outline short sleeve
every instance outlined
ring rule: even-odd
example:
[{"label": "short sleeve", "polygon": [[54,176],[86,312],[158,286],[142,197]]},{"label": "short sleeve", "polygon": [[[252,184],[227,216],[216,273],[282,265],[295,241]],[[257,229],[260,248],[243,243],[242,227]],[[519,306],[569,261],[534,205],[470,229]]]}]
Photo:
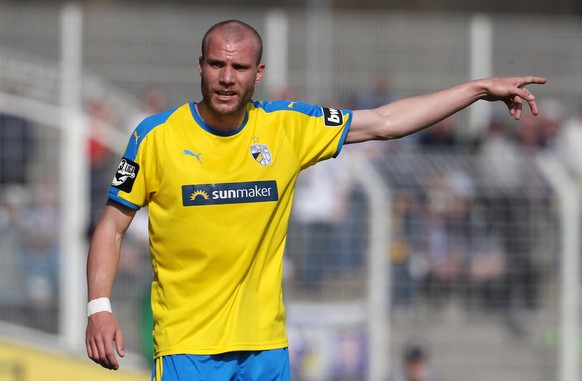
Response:
[{"label": "short sleeve", "polygon": [[337,156],[343,147],[352,119],[352,110],[318,106],[300,102],[279,101],[272,103],[271,107],[282,110],[279,116],[285,132],[299,159],[303,169],[323,160]]}]

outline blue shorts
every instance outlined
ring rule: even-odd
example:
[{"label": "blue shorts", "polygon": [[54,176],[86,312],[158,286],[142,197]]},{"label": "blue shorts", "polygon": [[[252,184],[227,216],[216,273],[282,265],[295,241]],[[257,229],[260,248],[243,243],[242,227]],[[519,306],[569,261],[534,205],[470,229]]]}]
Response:
[{"label": "blue shorts", "polygon": [[290,381],[290,362],[287,348],[271,350],[231,352],[213,355],[192,355],[186,354],[162,356],[156,359],[152,373],[152,381],[213,381],[217,380],[226,381]]}]

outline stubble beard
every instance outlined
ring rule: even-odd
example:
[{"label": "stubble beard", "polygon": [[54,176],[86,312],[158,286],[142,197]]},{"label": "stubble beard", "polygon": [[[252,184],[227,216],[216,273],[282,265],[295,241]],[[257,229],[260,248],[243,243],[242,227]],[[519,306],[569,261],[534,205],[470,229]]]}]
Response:
[{"label": "stubble beard", "polygon": [[246,105],[251,99],[254,92],[254,86],[253,86],[243,93],[241,97],[237,101],[237,102],[230,107],[223,107],[226,105],[218,104],[214,100],[214,96],[216,95],[216,91],[214,89],[210,89],[203,81],[202,86],[202,90],[203,100],[207,107],[210,112],[216,117],[232,117],[238,115],[246,109]]}]

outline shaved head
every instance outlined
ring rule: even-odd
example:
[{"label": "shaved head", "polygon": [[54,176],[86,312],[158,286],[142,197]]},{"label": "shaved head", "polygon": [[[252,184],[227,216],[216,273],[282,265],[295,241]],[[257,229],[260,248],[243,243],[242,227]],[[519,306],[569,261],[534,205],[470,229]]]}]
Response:
[{"label": "shaved head", "polygon": [[233,42],[239,42],[248,37],[255,39],[256,43],[256,61],[257,65],[261,62],[263,49],[262,39],[258,32],[251,26],[241,21],[232,19],[230,20],[223,21],[212,26],[205,34],[202,41],[201,51],[202,53],[202,58],[206,57],[208,50],[208,43],[213,33],[218,31],[223,36]]},{"label": "shaved head", "polygon": [[202,55],[199,59],[199,73],[201,77],[202,102],[197,104],[198,110],[203,120],[214,128],[224,131],[231,131],[239,127],[244,120],[247,106],[253,96],[255,85],[259,83],[263,76],[265,65],[261,63],[262,51],[262,43],[261,38],[254,28],[238,20],[228,20],[216,24],[207,31],[202,41]]}]

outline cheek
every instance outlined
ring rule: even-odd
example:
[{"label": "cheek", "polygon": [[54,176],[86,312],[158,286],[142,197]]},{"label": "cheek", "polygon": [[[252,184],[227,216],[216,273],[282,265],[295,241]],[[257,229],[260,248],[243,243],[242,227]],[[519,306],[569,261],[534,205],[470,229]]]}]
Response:
[{"label": "cheek", "polygon": [[247,87],[252,86],[253,86],[259,82],[259,76],[252,74],[254,75],[251,75],[245,76],[244,83]]}]

